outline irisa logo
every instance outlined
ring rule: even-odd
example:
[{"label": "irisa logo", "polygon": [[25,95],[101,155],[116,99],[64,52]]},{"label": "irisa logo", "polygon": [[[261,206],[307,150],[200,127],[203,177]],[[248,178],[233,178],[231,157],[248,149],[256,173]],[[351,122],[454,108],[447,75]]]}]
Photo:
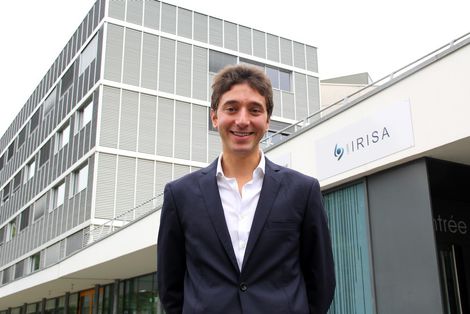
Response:
[{"label": "irisa logo", "polygon": [[347,142],[345,145],[341,146],[340,144],[336,143],[334,149],[334,157],[339,161],[343,157],[344,153],[349,154],[365,149],[377,143],[387,139],[390,139],[391,137],[390,133],[386,126],[381,130],[375,130],[362,136],[358,137]]}]

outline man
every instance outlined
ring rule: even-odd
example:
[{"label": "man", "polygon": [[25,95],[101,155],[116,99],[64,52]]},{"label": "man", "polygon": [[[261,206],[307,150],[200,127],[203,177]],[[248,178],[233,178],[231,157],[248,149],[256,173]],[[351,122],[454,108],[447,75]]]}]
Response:
[{"label": "man", "polygon": [[294,313],[326,313],[332,300],[335,283],[330,239],[318,181],[289,169],[278,166],[265,158],[259,147],[259,141],[268,129],[273,103],[271,83],[264,73],[257,68],[244,65],[226,67],[214,79],[211,103],[211,120],[221,137],[223,149],[222,154],[209,166],[170,183],[165,188],[158,241],[157,266],[158,287],[162,304],[167,314],[181,313],[228,314],[251,313],[255,314]]}]

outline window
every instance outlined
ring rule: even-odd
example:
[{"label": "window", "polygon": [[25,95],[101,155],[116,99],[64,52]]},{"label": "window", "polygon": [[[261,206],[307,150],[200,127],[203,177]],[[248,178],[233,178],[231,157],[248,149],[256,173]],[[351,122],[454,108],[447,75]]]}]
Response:
[{"label": "window", "polygon": [[81,109],[77,111],[76,130],[75,134],[76,133],[77,133],[84,127],[92,120],[93,108],[93,101],[90,101],[88,104]]},{"label": "window", "polygon": [[39,270],[40,266],[40,253],[35,253],[37,254],[32,255],[30,259],[30,271],[31,273],[36,271]]},{"label": "window", "polygon": [[73,193],[69,193],[71,194],[71,196],[81,191],[87,187],[88,179],[88,165],[86,165],[74,173],[74,177],[73,178],[74,182],[73,187]]},{"label": "window", "polygon": [[65,182],[63,182],[57,186],[53,191],[53,205],[52,209],[54,209],[60,206],[64,203],[65,195]]},{"label": "window", "polygon": [[209,56],[209,72],[216,73],[218,72],[226,66],[229,65],[233,65],[237,64],[237,57],[232,55],[227,54],[211,50],[210,49]]},{"label": "window", "polygon": [[53,108],[56,103],[57,95],[57,88],[54,88],[53,90],[44,101],[43,110],[45,116],[52,108]]},{"label": "window", "polygon": [[4,190],[3,188],[2,202],[4,203],[9,200],[10,194],[10,183],[6,184],[8,185],[5,185]]},{"label": "window", "polygon": [[25,179],[24,181],[25,183],[31,179],[35,174],[35,159],[25,166],[25,172],[24,170],[25,175]]},{"label": "window", "polygon": [[3,270],[3,273],[2,284],[6,284],[6,283],[10,282],[11,278],[11,275],[12,267],[13,266],[9,267]]},{"label": "window", "polygon": [[63,95],[69,88],[72,84],[73,83],[74,65],[72,64],[65,74],[63,76],[61,82],[61,95]]},{"label": "window", "polygon": [[4,165],[4,156],[3,154],[0,158],[0,171],[3,169]]},{"label": "window", "polygon": [[13,192],[17,191],[19,188],[21,184],[22,173],[20,169],[20,173],[19,171],[15,176],[13,180]]},{"label": "window", "polygon": [[16,217],[11,221],[9,222],[7,230],[7,237],[6,241],[9,241],[13,239],[17,234],[17,217]]},{"label": "window", "polygon": [[82,52],[80,56],[79,71],[79,75],[81,75],[86,69],[95,59],[97,55],[98,40],[98,36],[95,36],[89,43],[86,47]]},{"label": "window", "polygon": [[23,144],[25,142],[26,132],[26,125],[20,132],[18,136],[17,145],[18,150]]},{"label": "window", "polygon": [[20,226],[19,231],[21,231],[23,230],[29,225],[30,221],[30,207],[29,207],[22,211],[22,212],[20,215]]},{"label": "window", "polygon": [[291,72],[281,70],[279,71],[280,77],[280,89],[286,91],[291,91]]},{"label": "window", "polygon": [[61,130],[57,133],[56,142],[56,147],[55,151],[57,152],[61,150],[64,146],[68,144],[70,135],[70,125],[67,125],[66,127]]},{"label": "window", "polygon": [[39,123],[39,117],[40,109],[38,109],[33,115],[30,121],[30,133],[31,133],[35,130]]},{"label": "window", "polygon": [[8,148],[7,163],[13,156],[15,151],[14,147],[15,148],[14,144],[16,143],[12,142]]},{"label": "window", "polygon": [[2,245],[4,243],[5,239],[5,227],[1,227],[3,228],[0,228],[0,245]]},{"label": "window", "polygon": [[16,263],[15,268],[15,273],[14,278],[16,279],[22,277],[24,274],[24,260],[19,261],[21,262]]},{"label": "window", "polygon": [[39,167],[43,166],[49,159],[50,155],[50,141],[46,142],[40,151],[40,160]]},{"label": "window", "polygon": [[279,72],[277,69],[267,66],[266,69],[266,73],[269,78],[270,78],[272,85],[273,88],[278,89],[279,89]]},{"label": "window", "polygon": [[44,216],[45,211],[47,207],[47,194],[44,194],[43,196],[34,203],[34,211],[33,222],[35,222]]}]

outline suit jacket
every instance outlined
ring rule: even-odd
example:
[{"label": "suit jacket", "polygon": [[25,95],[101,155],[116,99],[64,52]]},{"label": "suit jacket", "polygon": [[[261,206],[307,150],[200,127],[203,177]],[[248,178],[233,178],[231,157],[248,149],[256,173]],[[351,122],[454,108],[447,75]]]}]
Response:
[{"label": "suit jacket", "polygon": [[227,314],[326,313],[333,298],[335,283],[334,269],[329,232],[318,181],[295,171],[277,165],[266,159],[265,176],[249,237],[241,271],[238,267],[225,219],[216,179],[217,160],[206,168],[192,173],[166,185],[157,245],[157,274],[160,299],[167,314],[182,313]]}]

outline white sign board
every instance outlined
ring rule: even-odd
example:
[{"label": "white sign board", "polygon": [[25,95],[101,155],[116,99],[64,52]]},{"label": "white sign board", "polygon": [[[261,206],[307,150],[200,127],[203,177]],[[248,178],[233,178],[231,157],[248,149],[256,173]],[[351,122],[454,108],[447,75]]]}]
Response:
[{"label": "white sign board", "polygon": [[386,108],[339,130],[315,142],[315,151],[317,159],[317,175],[320,180],[325,179],[387,156],[413,146],[414,140],[409,100],[392,105]]}]

